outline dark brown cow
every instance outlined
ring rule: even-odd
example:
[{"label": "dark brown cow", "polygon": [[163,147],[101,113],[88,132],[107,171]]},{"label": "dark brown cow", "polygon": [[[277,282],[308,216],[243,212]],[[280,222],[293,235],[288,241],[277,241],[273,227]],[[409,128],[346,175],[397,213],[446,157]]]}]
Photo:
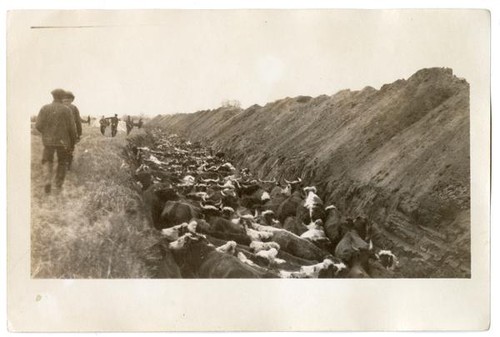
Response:
[{"label": "dark brown cow", "polygon": [[272,210],[276,213],[274,214],[278,214],[278,210],[281,204],[289,197],[290,197],[291,193],[290,187],[288,186],[285,188],[280,187],[282,186],[277,186],[272,189],[270,193],[270,201],[265,204],[264,209]]},{"label": "dark brown cow", "polygon": [[266,226],[270,226],[278,228],[283,228],[281,224],[276,218],[275,213],[271,210],[263,210],[256,219],[259,224]]},{"label": "dark brown cow", "polygon": [[370,244],[363,240],[355,230],[351,230],[346,233],[336,247],[335,252],[335,256],[341,259],[345,262],[349,263],[355,254],[355,253],[363,250],[367,251],[371,250],[371,244]]},{"label": "dark brown cow", "polygon": [[217,251],[214,246],[210,245],[206,239],[198,235],[188,234],[173,242],[169,246],[180,269],[183,277],[188,278],[254,278],[273,277],[274,275],[270,273],[265,273],[241,262],[237,257],[229,254]]},{"label": "dark brown cow", "polygon": [[296,217],[294,216],[290,216],[288,217],[287,217],[283,225],[284,229],[293,233],[299,236],[301,235],[309,229]]},{"label": "dark brown cow", "polygon": [[297,212],[297,209],[301,204],[303,200],[300,191],[295,191],[292,195],[283,201],[279,207],[277,212],[278,220],[283,224],[287,217],[292,216],[296,216]]},{"label": "dark brown cow", "polygon": [[236,192],[238,196],[240,198],[246,195],[251,195],[257,191],[262,188],[257,184],[257,182],[256,181],[252,182],[240,182],[234,179],[234,183],[236,188]]},{"label": "dark brown cow", "polygon": [[256,182],[248,184],[241,183],[235,182],[237,183],[236,188],[236,194],[241,198],[240,204],[244,207],[251,209],[259,208],[263,205],[270,200],[270,194],[264,189]]},{"label": "dark brown cow", "polygon": [[244,227],[238,222],[226,219],[222,217],[213,217],[208,220],[208,221],[211,225],[211,230],[214,231],[227,233],[238,234],[246,234]]},{"label": "dark brown cow", "polygon": [[182,201],[167,201],[165,205],[161,214],[159,224],[161,228],[167,228],[181,224],[186,222],[190,222],[191,219],[197,218],[198,213],[194,206],[186,202]]},{"label": "dark brown cow", "polygon": [[151,173],[142,171],[135,174],[135,177],[140,184],[143,191],[147,190],[154,182],[154,178]]},{"label": "dark brown cow", "polygon": [[291,192],[292,193],[299,191],[299,193],[301,189],[303,184],[301,178],[297,178],[297,179],[293,181],[289,181],[285,179],[284,180],[286,184],[290,186]]},{"label": "dark brown cow", "polygon": [[371,239],[372,231],[372,226],[371,224],[365,216],[357,216],[354,222],[354,228],[363,240],[367,241]]},{"label": "dark brown cow", "polygon": [[283,200],[291,195],[291,188],[288,184],[286,187],[279,186],[281,185],[278,185],[271,189],[270,195],[272,199],[280,197],[283,197]]},{"label": "dark brown cow", "polygon": [[347,275],[348,278],[370,278],[369,269],[369,260],[372,255],[369,250],[362,249],[353,253],[351,260],[348,264],[350,267],[349,271]]},{"label": "dark brown cow", "polygon": [[341,214],[335,206],[332,205],[325,208],[326,218],[324,224],[324,230],[326,235],[335,248],[340,241],[344,233],[342,233],[342,221]]},{"label": "dark brown cow", "polygon": [[221,216],[222,212],[219,208],[213,205],[208,205],[200,204],[201,208],[201,211],[204,216],[206,221],[210,224],[210,229],[206,232],[209,234],[220,239],[228,240],[232,240],[238,243],[243,244],[250,244],[250,239],[246,234],[245,228],[238,222],[233,219],[227,219]]},{"label": "dark brown cow", "polygon": [[227,191],[222,190],[221,192],[220,190],[222,205],[225,206],[230,207],[234,209],[237,209],[239,205],[239,201],[235,193],[230,191],[225,192]]},{"label": "dark brown cow", "polygon": [[157,269],[157,273],[156,278],[180,278],[182,277],[180,269],[176,262],[172,253],[168,248],[163,249],[163,255],[161,260],[158,265]]},{"label": "dark brown cow", "polygon": [[370,267],[369,260],[376,258],[372,248],[373,248],[371,241],[368,243],[361,238],[356,230],[352,230],[347,232],[337,246],[335,251],[335,255],[343,260],[350,268],[347,277],[354,278],[365,278],[370,277]]},{"label": "dark brown cow", "polygon": [[168,246],[168,242],[166,240],[162,240],[153,245],[149,250],[150,256],[156,256],[160,258],[156,261],[152,259],[147,259],[146,262],[151,268],[154,272],[154,278],[182,278],[181,273],[179,267],[176,262]]},{"label": "dark brown cow", "polygon": [[324,258],[332,256],[331,254],[319,248],[311,242],[285,230],[275,230],[270,240],[278,243],[281,248],[280,249],[291,254],[306,260],[322,261]]},{"label": "dark brown cow", "polygon": [[174,189],[168,184],[151,184],[143,193],[143,201],[145,205],[146,211],[152,225],[157,229],[163,228],[161,225],[161,216],[165,206],[166,202],[171,201],[178,200],[179,197]]}]

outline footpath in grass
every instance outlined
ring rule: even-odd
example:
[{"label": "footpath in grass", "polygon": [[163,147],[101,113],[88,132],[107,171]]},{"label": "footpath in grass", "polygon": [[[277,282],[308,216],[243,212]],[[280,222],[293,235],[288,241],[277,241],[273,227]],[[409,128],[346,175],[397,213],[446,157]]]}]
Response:
[{"label": "footpath in grass", "polygon": [[[131,177],[133,170],[129,165],[125,151],[127,143],[125,133],[120,133],[114,138],[101,135],[98,128],[84,125],[82,139],[77,145],[72,168],[67,174],[63,193],[59,196],[46,196],[43,191],[41,160],[43,147],[40,135],[36,131],[32,131],[31,196],[31,273],[33,278],[145,278],[154,277],[157,261],[162,257],[152,248],[158,241],[158,234],[150,228],[143,207],[140,189],[135,185]],[[131,135],[142,133],[141,130],[134,129]]]}]

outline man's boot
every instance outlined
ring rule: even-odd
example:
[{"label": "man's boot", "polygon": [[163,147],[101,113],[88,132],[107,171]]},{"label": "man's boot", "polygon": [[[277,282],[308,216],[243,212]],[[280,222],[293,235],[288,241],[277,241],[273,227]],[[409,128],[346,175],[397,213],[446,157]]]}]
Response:
[{"label": "man's boot", "polygon": [[43,176],[44,186],[44,190],[46,194],[50,194],[51,190],[51,186],[53,171],[53,163],[51,162],[47,162],[43,164],[42,165]]}]

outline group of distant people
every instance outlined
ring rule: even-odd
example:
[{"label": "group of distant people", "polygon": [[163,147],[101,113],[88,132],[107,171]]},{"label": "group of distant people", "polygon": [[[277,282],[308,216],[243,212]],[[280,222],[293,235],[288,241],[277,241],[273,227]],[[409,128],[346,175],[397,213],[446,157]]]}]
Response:
[{"label": "group of distant people", "polygon": [[[53,99],[52,103],[44,105],[41,109],[37,117],[35,127],[42,135],[42,140],[44,147],[42,157],[42,164],[44,187],[45,194],[50,194],[52,191],[52,185],[54,174],[54,155],[57,154],[57,167],[55,173],[55,191],[57,195],[62,189],[67,170],[70,170],[72,165],[75,146],[80,140],[82,133],[82,123],[88,123],[90,127],[91,120],[90,116],[85,120],[81,119],[79,110],[73,103],[75,97],[72,92],[61,89],[54,89],[51,93]],[[112,137],[116,136],[119,119],[115,113],[114,117],[106,118],[102,117],[100,122],[101,126],[101,132],[103,135],[107,126],[111,125]],[[127,120],[127,136],[135,125],[140,128],[143,126],[142,117],[136,125],[129,116]]]},{"label": "group of distant people", "polygon": [[[117,115],[116,113],[113,117],[106,117],[102,116],[100,120],[100,130],[102,135],[105,135],[106,128],[111,125],[111,137],[115,137],[117,133],[118,123],[120,120]],[[126,125],[127,135],[129,135],[132,130],[134,126],[136,126],[140,129],[142,127],[143,123],[142,118],[138,118],[140,119],[136,125],[129,115],[126,121]]]},{"label": "group of distant people", "polygon": [[35,127],[42,135],[42,139],[44,147],[42,158],[42,165],[44,180],[44,187],[45,193],[50,194],[52,189],[53,168],[54,155],[56,152],[58,161],[55,177],[55,186],[58,193],[62,188],[66,173],[71,167],[75,145],[79,142],[82,134],[82,122],[86,122],[90,124],[90,115],[87,120],[81,120],[79,110],[73,103],[75,97],[72,92],[61,89],[56,89],[51,92],[53,98],[53,102],[43,106],[38,114]]}]

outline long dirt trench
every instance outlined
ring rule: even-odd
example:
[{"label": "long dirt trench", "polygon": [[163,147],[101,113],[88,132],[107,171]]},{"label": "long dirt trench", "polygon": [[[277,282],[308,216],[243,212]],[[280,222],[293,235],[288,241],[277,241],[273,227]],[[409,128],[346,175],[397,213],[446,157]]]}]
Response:
[{"label": "long dirt trench", "polygon": [[[174,191],[175,197],[163,201],[162,205],[171,205],[178,208],[178,212],[167,212],[166,207],[161,210],[158,220],[151,217],[151,221],[164,235],[155,249],[160,249],[163,257],[155,269],[157,277],[264,277],[299,278],[322,277],[398,277],[397,258],[389,251],[372,246],[369,234],[363,232],[363,239],[353,230],[354,236],[338,237],[334,243],[325,232],[324,221],[328,221],[324,211],[330,205],[324,205],[313,186],[305,186],[297,181],[263,181],[256,179],[248,169],[235,166],[225,153],[218,153],[198,142],[193,143],[176,135],[150,128],[147,133],[130,138],[126,153],[130,163],[135,171],[134,176],[137,185],[143,188],[143,199],[147,212],[154,212],[148,190],[168,189]],[[210,249],[217,252],[226,269],[250,268],[255,274],[234,272],[232,276],[227,272],[213,275],[209,272],[200,273],[195,266],[201,262],[189,260],[170,248],[184,235],[191,235],[187,225],[193,221],[197,221],[196,235],[204,236]],[[289,206],[285,201],[293,198],[289,188],[295,188],[295,196],[300,195],[300,202],[292,204],[295,208],[288,211],[290,216],[285,219],[279,219]],[[335,225],[338,232],[345,231],[345,218],[338,214]],[[193,211],[186,217],[181,216],[183,206]],[[213,269],[221,268],[215,262]]]}]

